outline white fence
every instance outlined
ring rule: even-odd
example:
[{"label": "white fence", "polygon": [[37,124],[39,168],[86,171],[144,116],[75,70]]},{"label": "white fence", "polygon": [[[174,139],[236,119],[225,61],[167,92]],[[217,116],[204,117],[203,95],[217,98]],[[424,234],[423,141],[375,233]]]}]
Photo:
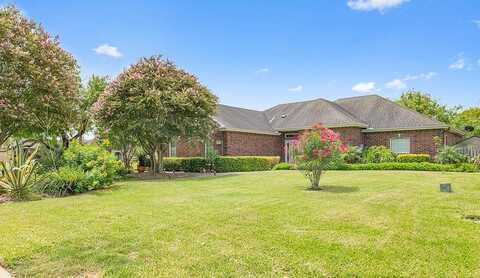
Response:
[{"label": "white fence", "polygon": [[469,157],[475,157],[480,155],[480,147],[464,147],[462,148],[458,148],[458,151],[463,154]]}]

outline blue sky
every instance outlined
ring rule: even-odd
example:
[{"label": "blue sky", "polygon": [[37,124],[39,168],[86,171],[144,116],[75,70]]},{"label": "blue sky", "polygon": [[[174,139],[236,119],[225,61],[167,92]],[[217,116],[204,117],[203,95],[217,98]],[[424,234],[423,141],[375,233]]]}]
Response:
[{"label": "blue sky", "polygon": [[143,56],[162,54],[183,68],[193,73],[220,98],[221,103],[255,109],[264,109],[280,103],[320,98],[332,99],[374,93],[394,99],[406,89],[413,88],[428,92],[445,104],[471,106],[480,104],[480,1],[438,0],[398,0],[248,1],[5,1],[0,0],[3,4],[14,3],[29,17],[42,24],[50,34],[59,36],[63,47],[72,53],[78,60],[83,78],[96,74],[114,76]]}]

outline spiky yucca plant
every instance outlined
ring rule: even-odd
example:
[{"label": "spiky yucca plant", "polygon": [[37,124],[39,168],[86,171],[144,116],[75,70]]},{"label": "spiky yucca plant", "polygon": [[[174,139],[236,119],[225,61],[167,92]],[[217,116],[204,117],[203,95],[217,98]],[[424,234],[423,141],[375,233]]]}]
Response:
[{"label": "spiky yucca plant", "polygon": [[35,182],[35,174],[37,166],[37,163],[34,159],[35,154],[37,150],[36,150],[27,156],[20,143],[16,143],[13,148],[13,153],[10,161],[4,162],[0,162],[0,187],[1,191],[5,192],[8,196],[14,200],[24,200],[28,198],[31,192],[32,187]]}]

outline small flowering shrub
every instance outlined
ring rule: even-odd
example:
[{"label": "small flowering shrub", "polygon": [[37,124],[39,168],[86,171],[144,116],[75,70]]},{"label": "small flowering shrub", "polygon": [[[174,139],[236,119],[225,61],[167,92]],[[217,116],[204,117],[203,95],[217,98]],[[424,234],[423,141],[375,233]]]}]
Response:
[{"label": "small flowering shrub", "polygon": [[364,155],[364,159],[366,163],[375,163],[394,162],[395,160],[395,155],[391,150],[384,146],[373,146],[369,148],[368,148],[365,153]]},{"label": "small flowering shrub", "polygon": [[295,156],[295,162],[297,166],[309,180],[311,184],[311,189],[317,190],[321,189],[319,185],[322,172],[330,165],[342,160],[342,154],[346,152],[348,148],[341,140],[339,135],[332,130],[324,127],[320,124],[316,124],[311,130],[307,130],[300,134],[299,135],[294,142]]}]

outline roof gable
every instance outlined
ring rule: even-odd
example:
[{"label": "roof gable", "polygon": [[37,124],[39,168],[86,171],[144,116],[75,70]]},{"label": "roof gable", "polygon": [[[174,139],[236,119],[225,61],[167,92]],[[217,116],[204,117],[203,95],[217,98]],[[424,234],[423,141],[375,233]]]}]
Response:
[{"label": "roof gable", "polygon": [[324,99],[317,99],[315,100],[302,102],[290,103],[278,105],[265,111],[270,124],[274,130],[302,129],[311,127],[319,122],[327,126],[361,126],[366,127],[367,125],[357,119],[343,108],[334,103]]}]

